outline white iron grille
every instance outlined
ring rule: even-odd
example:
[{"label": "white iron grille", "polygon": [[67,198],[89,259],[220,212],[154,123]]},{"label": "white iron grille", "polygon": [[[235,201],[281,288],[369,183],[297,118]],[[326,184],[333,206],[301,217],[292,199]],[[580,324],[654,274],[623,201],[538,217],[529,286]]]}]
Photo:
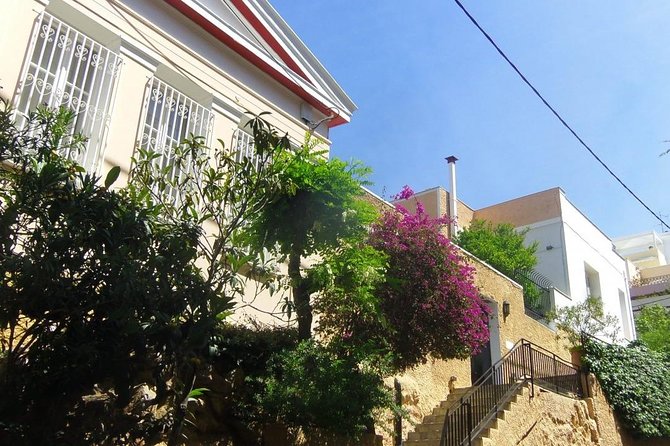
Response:
[{"label": "white iron grille", "polygon": [[233,138],[233,143],[232,147],[234,158],[237,162],[241,162],[248,157],[256,169],[260,169],[262,163],[260,157],[256,152],[254,144],[254,140],[252,135],[238,128],[234,133]]},{"label": "white iron grille", "polygon": [[24,125],[28,114],[39,105],[45,105],[49,107],[66,107],[74,111],[75,117],[72,131],[80,133],[89,138],[82,153],[71,153],[63,150],[63,155],[75,160],[90,171],[94,171],[98,165],[111,115],[112,97],[123,59],[107,48],[44,11],[37,19],[33,34],[26,65],[22,75],[16,102],[16,118],[19,125]]},{"label": "white iron grille", "polygon": [[[160,169],[168,168],[166,181],[170,184],[181,184],[186,176],[190,174],[193,167],[191,158],[186,160],[185,168],[181,168],[175,162],[175,148],[191,135],[205,137],[205,144],[209,146],[209,135],[213,116],[209,110],[190,98],[156,78],[152,78],[148,85],[145,93],[144,122],[139,140],[139,148],[160,154],[155,161]],[[176,202],[180,199],[178,189],[168,186],[167,194]]]}]

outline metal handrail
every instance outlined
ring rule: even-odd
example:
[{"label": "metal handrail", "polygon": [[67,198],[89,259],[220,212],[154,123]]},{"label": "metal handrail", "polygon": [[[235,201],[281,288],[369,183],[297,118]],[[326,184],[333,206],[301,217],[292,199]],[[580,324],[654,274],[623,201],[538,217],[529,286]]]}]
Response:
[{"label": "metal handrail", "polygon": [[554,305],[551,296],[551,289],[555,287],[550,280],[541,274],[534,270],[514,270],[510,277],[517,281],[523,286],[524,306],[528,315],[536,319],[542,320],[547,318],[547,315],[554,310]]},{"label": "metal handrail", "polygon": [[582,396],[581,370],[549,351],[525,339],[521,339],[498,361],[487,370],[460,399],[458,405],[447,412],[442,432],[441,446],[454,446],[469,445],[512,397],[522,385],[530,380],[531,386],[531,396],[534,396],[534,387],[536,383],[549,390],[558,393]]}]

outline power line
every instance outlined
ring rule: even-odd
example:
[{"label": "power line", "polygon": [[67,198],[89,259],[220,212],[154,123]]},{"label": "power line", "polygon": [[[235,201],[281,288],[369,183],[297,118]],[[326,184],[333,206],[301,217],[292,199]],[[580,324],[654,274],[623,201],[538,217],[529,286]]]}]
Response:
[{"label": "power line", "polygon": [[471,21],[494,47],[497,51],[535,94],[563,125],[579,142],[607,171],[616,181],[664,226],[670,230],[670,226],[656,213],[637,195],[633,192],[583,140],[561,116],[547,101],[542,95],[507,56],[483,28],[479,24],[474,17],[470,14],[459,0],[454,0],[455,2]]}]

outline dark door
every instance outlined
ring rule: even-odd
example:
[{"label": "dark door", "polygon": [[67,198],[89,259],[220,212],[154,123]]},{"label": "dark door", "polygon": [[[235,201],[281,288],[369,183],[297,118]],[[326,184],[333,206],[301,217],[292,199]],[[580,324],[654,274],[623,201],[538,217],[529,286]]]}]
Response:
[{"label": "dark door", "polygon": [[492,365],[491,352],[491,345],[489,340],[483,347],[481,351],[477,354],[471,357],[471,379],[473,384],[480,378],[484,375],[484,373],[490,369]]}]

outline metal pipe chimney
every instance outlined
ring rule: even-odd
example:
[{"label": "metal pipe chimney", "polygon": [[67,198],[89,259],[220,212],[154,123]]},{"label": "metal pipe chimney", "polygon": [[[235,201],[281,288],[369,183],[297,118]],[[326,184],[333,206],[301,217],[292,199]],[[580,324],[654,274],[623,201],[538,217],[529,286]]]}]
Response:
[{"label": "metal pipe chimney", "polygon": [[455,164],[458,159],[454,156],[445,157],[449,165],[450,171],[450,179],[449,204],[449,216],[451,221],[450,226],[450,239],[457,235],[459,231],[458,222],[458,208],[457,203],[456,180],[456,168]]}]

